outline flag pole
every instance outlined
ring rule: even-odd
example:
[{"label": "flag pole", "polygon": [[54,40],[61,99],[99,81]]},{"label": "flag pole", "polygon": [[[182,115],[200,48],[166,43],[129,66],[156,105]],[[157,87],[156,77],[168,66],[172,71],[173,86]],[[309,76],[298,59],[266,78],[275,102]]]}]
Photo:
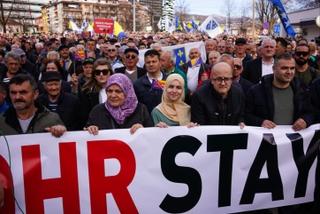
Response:
[{"label": "flag pole", "polygon": [[252,35],[254,39],[255,35],[255,0],[252,0],[252,8],[253,6],[252,12],[253,10],[252,15]]}]

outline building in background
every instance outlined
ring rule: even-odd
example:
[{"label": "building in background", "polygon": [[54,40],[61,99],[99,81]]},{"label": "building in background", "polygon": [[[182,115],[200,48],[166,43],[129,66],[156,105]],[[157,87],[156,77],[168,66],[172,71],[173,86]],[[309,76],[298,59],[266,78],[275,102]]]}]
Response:
[{"label": "building in background", "polygon": [[[150,8],[152,20],[153,26],[151,26],[155,29],[157,29],[157,24],[159,21],[161,17],[162,13],[163,0],[136,0],[136,2],[138,2],[146,6]],[[133,2],[133,0],[130,0],[128,1]]]},{"label": "building in background", "polygon": [[[94,18],[111,18],[116,21],[118,21],[125,31],[132,31],[133,27],[133,7],[132,3],[127,0],[80,0],[76,1],[66,0],[56,0],[54,1],[50,1],[48,5],[42,7],[42,14],[43,26],[48,26],[43,28],[44,32],[52,32],[61,33],[68,29],[67,27],[69,20],[73,20],[80,28],[84,20],[88,22],[93,22]],[[136,21],[137,19],[136,26],[137,31],[145,31],[147,26],[152,26],[151,13],[149,8],[139,3],[136,3]]]},{"label": "building in background", "polygon": [[[316,25],[316,19],[318,15],[319,17],[320,11],[320,3],[319,5],[315,5],[315,6],[316,7],[307,9],[295,11],[295,12],[288,13],[289,18],[291,23],[295,29],[297,34],[299,34],[310,41],[310,40],[314,40],[315,38],[320,36],[320,27]],[[282,26],[282,31],[284,31],[283,28]]]},{"label": "building in background", "polygon": [[[41,15],[41,6],[45,5],[46,1],[38,0],[6,0],[0,2],[1,6],[1,20],[4,19],[6,20],[9,17],[6,27],[6,31],[10,33],[23,32],[29,32],[27,31],[36,32],[36,18]],[[2,24],[0,27],[0,31],[4,31]]]}]

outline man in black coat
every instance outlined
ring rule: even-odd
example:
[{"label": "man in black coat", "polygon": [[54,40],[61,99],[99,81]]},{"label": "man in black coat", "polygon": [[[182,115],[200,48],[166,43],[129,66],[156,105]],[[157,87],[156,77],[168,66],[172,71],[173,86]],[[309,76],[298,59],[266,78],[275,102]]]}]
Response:
[{"label": "man in black coat", "polygon": [[122,73],[127,75],[133,82],[139,78],[146,74],[146,70],[137,66],[137,64],[139,60],[139,53],[137,49],[135,48],[127,48],[124,53],[124,67],[118,68],[115,69],[115,73]]},{"label": "man in black coat", "polygon": [[193,94],[191,108],[191,121],[203,125],[239,125],[243,126],[244,116],[245,98],[241,88],[232,84],[233,76],[233,71],[230,65],[224,62],[219,62],[213,66],[210,78],[212,82],[207,82],[198,90]]},{"label": "man in black coat", "polygon": [[161,101],[163,91],[164,81],[166,79],[167,75],[162,72],[161,71],[160,54],[158,51],[151,49],[146,52],[144,57],[145,61],[145,65],[147,73],[134,82],[134,87],[136,95],[137,95],[138,101],[146,105],[150,114],[153,108],[157,106]]},{"label": "man in black coat", "polygon": [[242,74],[242,78],[243,77],[251,82],[255,84],[259,82],[261,78],[262,77],[269,74],[272,74],[272,68],[274,61],[274,59],[276,44],[275,40],[268,38],[267,38],[262,41],[261,48],[261,57],[257,57],[259,58],[249,61],[245,64],[244,65],[244,70]]},{"label": "man in black coat", "polygon": [[285,54],[278,57],[275,61],[273,69],[274,73],[263,77],[260,83],[252,87],[248,92],[246,98],[246,125],[261,126],[267,128],[273,128],[279,125],[292,125],[293,130],[298,131],[307,127],[312,124],[313,120],[312,108],[311,108],[309,96],[301,90],[300,84],[299,80],[294,77],[295,73],[295,62],[293,58],[290,54]]},{"label": "man in black coat", "polygon": [[70,93],[64,92],[62,89],[61,82],[62,82],[60,74],[56,72],[45,72],[43,75],[43,82],[44,88],[46,92],[39,97],[38,101],[52,112],[54,112],[58,114],[63,122],[67,128],[67,130],[79,130],[84,127],[79,127],[80,122],[79,119],[79,110],[80,104],[78,98],[74,95]]}]

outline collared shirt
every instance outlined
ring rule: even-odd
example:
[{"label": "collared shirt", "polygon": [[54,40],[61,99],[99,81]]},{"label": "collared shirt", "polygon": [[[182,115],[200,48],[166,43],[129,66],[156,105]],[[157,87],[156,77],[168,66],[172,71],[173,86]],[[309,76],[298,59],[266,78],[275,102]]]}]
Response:
[{"label": "collared shirt", "polygon": [[[147,73],[148,80],[149,80],[151,84],[152,84],[152,83],[155,78],[151,78],[149,75],[149,73]],[[158,81],[159,79],[159,81],[163,79],[163,75],[161,71],[160,74],[160,75],[157,79]]]},{"label": "collared shirt", "polygon": [[191,92],[195,92],[197,88],[198,84],[198,77],[200,69],[200,66],[196,66],[192,67],[188,67],[187,76],[187,80],[188,88]]},{"label": "collared shirt", "polygon": [[269,74],[273,74],[273,68],[272,68],[274,63],[274,59],[273,58],[271,63],[265,63],[262,59],[262,76],[268,75]]}]

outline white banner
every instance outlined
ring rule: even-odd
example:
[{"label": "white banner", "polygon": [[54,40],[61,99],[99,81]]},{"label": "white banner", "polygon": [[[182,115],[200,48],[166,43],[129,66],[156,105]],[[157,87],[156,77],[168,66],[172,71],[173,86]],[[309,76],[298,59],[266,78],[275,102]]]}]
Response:
[{"label": "white banner", "polygon": [[[96,137],[85,132],[69,132],[59,139],[47,134],[15,135],[0,138],[0,180],[6,188],[6,204],[0,213],[70,213],[205,213],[228,213],[276,207],[314,201],[316,167],[319,154],[320,125],[315,125],[300,132],[295,132],[288,126],[280,126],[272,130],[255,127],[245,127],[242,131],[236,126],[203,126],[192,128],[180,127],[139,129],[134,135],[130,135],[129,129],[100,131]],[[14,190],[7,188],[14,185]],[[15,199],[11,197],[13,191]]]}]

